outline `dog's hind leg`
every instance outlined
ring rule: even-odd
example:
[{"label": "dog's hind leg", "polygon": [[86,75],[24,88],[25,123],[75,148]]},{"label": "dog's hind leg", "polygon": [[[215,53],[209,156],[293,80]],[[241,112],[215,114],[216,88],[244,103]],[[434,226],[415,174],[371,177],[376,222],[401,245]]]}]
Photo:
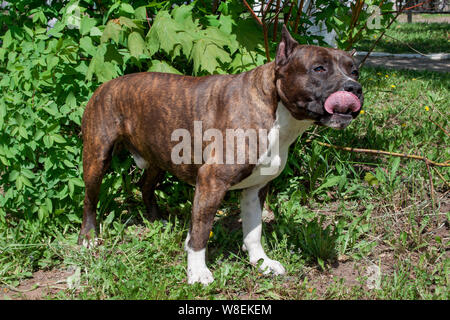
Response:
[{"label": "dog's hind leg", "polygon": [[118,140],[118,132],[117,128],[119,124],[114,120],[104,116],[112,109],[111,96],[101,99],[95,93],[86,107],[82,121],[83,151],[82,155],[83,159],[83,178],[85,185],[85,195],[84,202],[83,219],[78,241],[78,243],[87,246],[95,244],[96,228],[96,210],[99,199],[100,190],[103,177],[110,165],[114,148]]},{"label": "dog's hind leg", "polygon": [[95,244],[96,228],[96,209],[99,198],[100,189],[103,177],[111,162],[113,146],[109,146],[106,144],[101,144],[85,143],[83,150],[83,177],[85,185],[85,192],[83,218],[80,234],[78,239],[78,243],[88,247],[93,244]]},{"label": "dog's hind leg", "polygon": [[144,172],[140,182],[142,194],[143,201],[145,205],[147,218],[152,221],[163,218],[157,205],[154,192],[157,185],[164,177],[164,172],[157,168],[149,166]]},{"label": "dog's hind leg", "polygon": [[243,249],[248,251],[250,263],[256,266],[260,260],[263,260],[260,266],[260,270],[265,274],[273,273],[277,275],[286,273],[284,267],[277,261],[268,258],[261,244],[262,220],[262,209],[267,192],[267,186],[256,186],[243,190],[240,203],[241,207],[242,224],[244,241]]}]

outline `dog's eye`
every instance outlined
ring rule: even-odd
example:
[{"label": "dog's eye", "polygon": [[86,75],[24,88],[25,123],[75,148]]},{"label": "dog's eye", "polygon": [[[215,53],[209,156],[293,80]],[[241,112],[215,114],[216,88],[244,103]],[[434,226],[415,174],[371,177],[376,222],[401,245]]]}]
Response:
[{"label": "dog's eye", "polygon": [[319,66],[313,69],[315,72],[325,72],[326,70],[323,66]]},{"label": "dog's eye", "polygon": [[353,70],[351,73],[351,75],[358,77],[359,76],[359,72],[357,70]]}]

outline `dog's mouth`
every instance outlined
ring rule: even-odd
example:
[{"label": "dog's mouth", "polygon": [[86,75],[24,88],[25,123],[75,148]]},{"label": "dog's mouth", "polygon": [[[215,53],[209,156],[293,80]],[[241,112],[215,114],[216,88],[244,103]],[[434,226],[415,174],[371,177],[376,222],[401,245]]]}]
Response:
[{"label": "dog's mouth", "polygon": [[324,104],[325,114],[315,123],[336,129],[343,129],[348,126],[353,119],[359,114],[361,107],[361,102],[359,98],[354,94],[350,92],[346,91],[338,91],[333,93],[325,100]]},{"label": "dog's mouth", "polygon": [[327,116],[321,118],[316,124],[317,124],[329,127],[335,129],[343,129],[347,127],[351,122],[353,120],[353,116],[352,115],[342,114],[333,114],[331,115],[325,115]]}]

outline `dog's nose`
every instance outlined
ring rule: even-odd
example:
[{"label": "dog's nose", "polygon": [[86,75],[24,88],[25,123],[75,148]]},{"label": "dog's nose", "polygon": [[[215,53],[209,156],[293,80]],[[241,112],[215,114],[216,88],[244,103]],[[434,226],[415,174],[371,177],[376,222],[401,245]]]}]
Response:
[{"label": "dog's nose", "polygon": [[362,88],[360,84],[358,82],[354,81],[348,81],[344,83],[344,91],[346,91],[350,92],[359,97],[362,93]]}]

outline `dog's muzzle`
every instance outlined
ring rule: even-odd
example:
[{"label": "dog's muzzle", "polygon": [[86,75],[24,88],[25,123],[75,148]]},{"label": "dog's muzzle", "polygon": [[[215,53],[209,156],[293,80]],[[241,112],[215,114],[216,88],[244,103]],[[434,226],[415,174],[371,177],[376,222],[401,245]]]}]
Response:
[{"label": "dog's muzzle", "polygon": [[326,126],[337,129],[342,129],[348,126],[354,117],[356,117],[359,112],[361,108],[361,102],[359,98],[353,93],[349,91],[338,91],[331,94],[326,100],[324,104],[324,108],[327,114],[327,115],[320,120],[319,123]]}]

